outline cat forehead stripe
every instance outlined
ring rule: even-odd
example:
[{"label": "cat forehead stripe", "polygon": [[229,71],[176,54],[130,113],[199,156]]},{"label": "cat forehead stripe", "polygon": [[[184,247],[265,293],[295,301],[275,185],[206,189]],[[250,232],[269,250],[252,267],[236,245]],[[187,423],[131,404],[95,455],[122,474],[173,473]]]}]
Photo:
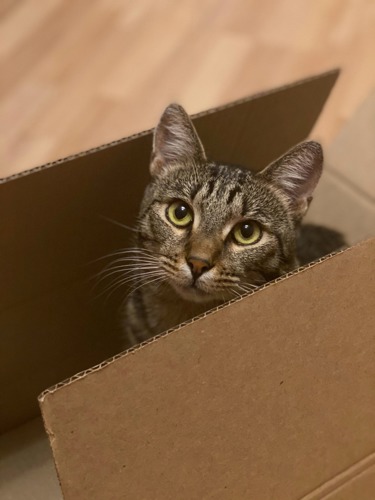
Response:
[{"label": "cat forehead stripe", "polygon": [[242,193],[241,187],[240,186],[236,186],[232,188],[231,188],[228,194],[228,196],[226,202],[228,204],[232,203],[236,195]]},{"label": "cat forehead stripe", "polygon": [[[189,116],[181,106],[173,104],[166,108],[155,130],[150,168],[152,179],[144,194],[136,231],[136,253],[132,252],[108,268],[110,279],[115,276],[116,280],[111,286],[132,286],[124,311],[124,327],[130,342],[134,343],[171,328],[226,301],[296,268],[299,262],[296,246],[301,221],[307,210],[322,170],[323,155],[320,145],[310,141],[299,144],[259,172],[255,173],[245,167],[207,160],[204,148]],[[168,217],[170,207],[179,200],[190,205],[194,213],[191,223],[177,228]],[[258,226],[259,238],[252,241],[245,226],[236,225],[245,221],[252,221]],[[316,252],[313,242],[308,239],[308,253]]]}]

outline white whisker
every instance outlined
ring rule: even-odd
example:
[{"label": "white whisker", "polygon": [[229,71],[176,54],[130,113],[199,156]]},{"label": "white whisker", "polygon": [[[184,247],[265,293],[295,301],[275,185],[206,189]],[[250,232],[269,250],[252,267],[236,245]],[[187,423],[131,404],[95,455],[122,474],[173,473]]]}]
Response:
[{"label": "white whisker", "polygon": [[121,223],[115,220],[103,215],[100,215],[100,219],[101,218],[115,225],[119,226],[123,228],[137,233],[139,232],[138,229],[136,229]]},{"label": "white whisker", "polygon": [[136,271],[142,271],[157,270],[161,269],[157,266],[135,266],[117,266],[108,268],[103,270],[96,275],[94,279],[98,279],[98,283],[103,281],[107,279],[111,276],[122,273],[123,276],[133,273]]},{"label": "white whisker", "polygon": [[105,255],[91,261],[91,263],[94,263],[99,261],[102,260],[120,255],[125,256],[131,254],[138,255],[151,258],[157,258],[154,256],[163,255],[157,253],[150,250],[133,247],[134,248],[130,248],[120,249],[118,250]]},{"label": "white whisker", "polygon": [[229,291],[235,295],[235,296],[240,297],[241,297],[241,294],[238,292],[233,288],[229,288]]},{"label": "white whisker", "polygon": [[99,297],[105,294],[109,293],[108,298],[118,289],[126,285],[132,284],[134,281],[138,281],[147,280],[155,276],[164,276],[164,274],[160,269],[155,271],[150,271],[142,273],[132,276],[123,277],[119,277],[110,284],[103,289],[96,297]]},{"label": "white whisker", "polygon": [[158,277],[157,277],[144,283],[140,285],[139,285],[131,290],[128,295],[132,294],[137,290],[141,288],[146,285],[148,285],[155,282],[160,281],[165,281],[166,279],[165,275],[163,275]]}]

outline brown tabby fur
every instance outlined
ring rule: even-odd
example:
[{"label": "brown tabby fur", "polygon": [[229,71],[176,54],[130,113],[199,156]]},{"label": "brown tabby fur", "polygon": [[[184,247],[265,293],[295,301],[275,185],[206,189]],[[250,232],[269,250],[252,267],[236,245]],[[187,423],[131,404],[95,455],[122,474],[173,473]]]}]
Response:
[{"label": "brown tabby fur", "polygon": [[[146,189],[139,213],[136,246],[123,254],[124,281],[132,285],[133,289],[125,305],[123,324],[129,343],[135,344],[186,320],[296,268],[299,264],[296,253],[296,242],[300,223],[307,210],[322,170],[322,149],[318,143],[308,142],[300,144],[259,173],[254,173],[244,167],[227,165],[207,160],[203,147],[190,119],[182,107],[173,104],[166,109],[155,131],[150,171],[153,179]],[[262,229],[262,236],[256,244],[240,245],[233,239],[233,226],[244,220],[256,221]],[[190,206],[194,214],[194,222],[187,228],[177,228],[168,219],[166,211],[174,200],[181,200]],[[189,259],[210,263],[200,276],[193,276]]]}]

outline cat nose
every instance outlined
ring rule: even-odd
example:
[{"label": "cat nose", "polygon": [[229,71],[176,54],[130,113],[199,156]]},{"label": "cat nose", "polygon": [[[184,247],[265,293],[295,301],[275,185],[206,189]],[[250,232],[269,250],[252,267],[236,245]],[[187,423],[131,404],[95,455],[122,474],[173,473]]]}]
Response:
[{"label": "cat nose", "polygon": [[203,273],[208,271],[212,267],[211,263],[207,260],[202,258],[192,256],[187,258],[187,262],[191,270],[192,275],[194,279],[195,280],[203,274]]}]

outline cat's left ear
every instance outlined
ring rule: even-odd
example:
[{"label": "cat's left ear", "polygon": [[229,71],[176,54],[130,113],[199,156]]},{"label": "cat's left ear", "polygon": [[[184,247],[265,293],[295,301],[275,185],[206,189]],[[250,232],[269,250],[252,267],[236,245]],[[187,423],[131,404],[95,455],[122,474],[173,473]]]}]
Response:
[{"label": "cat's left ear", "polygon": [[206,161],[206,156],[202,144],[190,118],[184,109],[179,104],[171,104],[165,110],[154,132],[152,157],[151,158],[150,171],[152,176],[158,176],[164,168],[169,165],[194,162],[198,163]]},{"label": "cat's left ear", "polygon": [[258,174],[283,192],[286,196],[289,203],[290,207],[294,212],[297,220],[302,218],[306,213],[312,199],[312,195],[322,173],[323,161],[323,154],[321,144],[312,141],[302,143],[291,149],[288,153],[271,164]]}]

